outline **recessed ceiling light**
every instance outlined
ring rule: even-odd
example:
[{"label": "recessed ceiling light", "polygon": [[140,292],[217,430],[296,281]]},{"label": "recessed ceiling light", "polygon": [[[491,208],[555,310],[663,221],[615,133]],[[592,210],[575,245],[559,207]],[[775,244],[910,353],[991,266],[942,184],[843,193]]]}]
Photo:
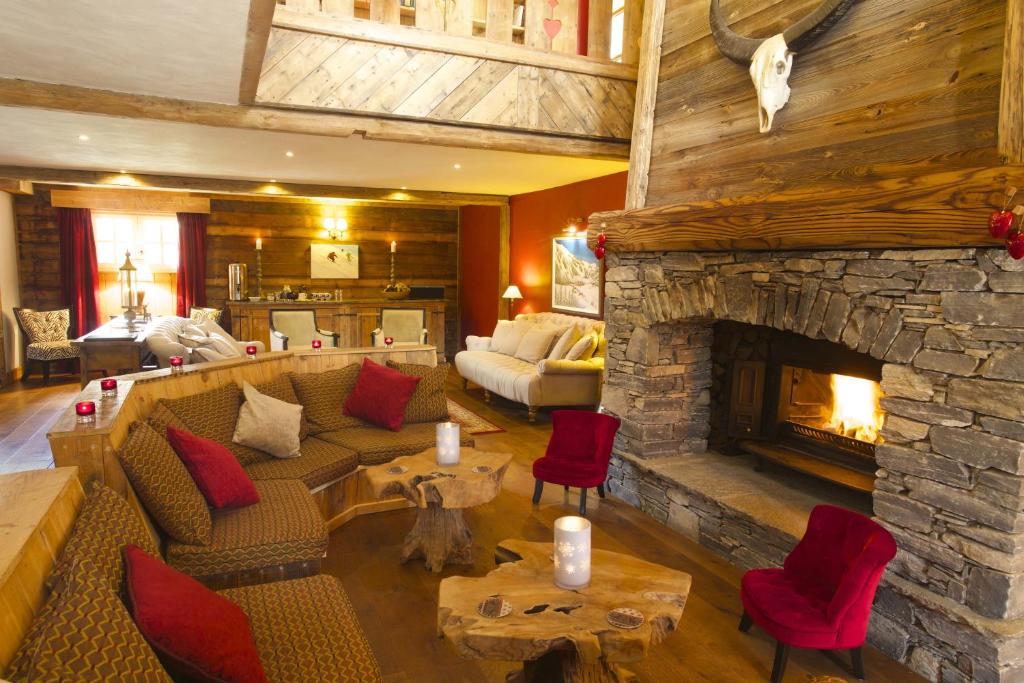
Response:
[{"label": "recessed ceiling light", "polygon": [[289,150],[285,152],[285,156],[290,158],[293,157],[294,157],[294,152],[290,150]]},{"label": "recessed ceiling light", "polygon": [[453,166],[454,169],[457,170],[461,169],[461,164],[459,163],[455,163]]},{"label": "recessed ceiling light", "polygon": [[127,170],[123,169],[122,169],[118,171],[120,172],[119,173],[123,175],[127,174]]},{"label": "recessed ceiling light", "polygon": [[402,190],[407,190],[407,186],[404,186],[404,185],[399,188]]},{"label": "recessed ceiling light", "polygon": [[272,183],[277,183],[277,180],[275,179],[270,179],[269,182]]},{"label": "recessed ceiling light", "polygon": [[85,141],[89,141],[90,137],[88,135],[84,134],[80,134],[78,137],[79,140],[84,142]]}]

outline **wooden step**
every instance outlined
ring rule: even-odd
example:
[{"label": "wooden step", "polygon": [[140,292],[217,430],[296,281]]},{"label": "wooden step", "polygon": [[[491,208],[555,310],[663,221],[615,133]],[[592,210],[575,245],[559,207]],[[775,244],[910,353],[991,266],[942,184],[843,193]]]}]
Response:
[{"label": "wooden step", "polygon": [[790,468],[861,492],[872,493],[874,489],[874,475],[842,467],[792,449],[765,442],[749,440],[742,440],[738,443],[741,449],[756,456],[775,462]]}]

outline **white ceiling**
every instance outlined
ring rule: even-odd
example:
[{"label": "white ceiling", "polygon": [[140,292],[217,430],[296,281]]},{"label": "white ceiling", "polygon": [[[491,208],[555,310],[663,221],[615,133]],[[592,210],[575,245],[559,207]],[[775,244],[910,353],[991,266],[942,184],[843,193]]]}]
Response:
[{"label": "white ceiling", "polygon": [[[147,173],[288,182],[399,188],[512,195],[542,189],[626,170],[628,163],[506,152],[336,138],[298,134],[227,128],[13,107],[0,107],[0,165]],[[79,141],[79,135],[89,135],[89,141]]]},{"label": "white ceiling", "polygon": [[237,103],[249,5],[246,0],[1,0],[0,5],[0,74],[4,77],[193,100]]}]

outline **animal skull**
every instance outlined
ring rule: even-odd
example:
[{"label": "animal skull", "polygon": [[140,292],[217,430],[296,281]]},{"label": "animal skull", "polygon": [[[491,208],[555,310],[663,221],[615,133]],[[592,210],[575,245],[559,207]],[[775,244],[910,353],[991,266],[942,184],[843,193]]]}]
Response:
[{"label": "animal skull", "polygon": [[782,34],[778,34],[763,41],[754,53],[749,71],[757,92],[760,133],[770,132],[775,113],[784,107],[789,99],[791,90],[787,82],[792,70],[794,52],[789,49]]}]

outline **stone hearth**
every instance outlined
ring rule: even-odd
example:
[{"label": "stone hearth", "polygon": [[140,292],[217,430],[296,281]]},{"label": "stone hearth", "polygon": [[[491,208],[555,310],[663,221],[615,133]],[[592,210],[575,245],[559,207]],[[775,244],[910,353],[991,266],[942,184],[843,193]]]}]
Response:
[{"label": "stone hearth", "polygon": [[[797,535],[746,507],[702,489],[701,454],[707,452],[711,413],[713,322],[724,320],[767,326],[837,343],[884,361],[882,380],[886,418],[873,499],[874,516],[892,532],[901,548],[878,594],[870,641],[935,681],[1024,681],[1024,361],[1024,262],[1014,262],[1002,249],[905,249],[895,250],[710,253],[671,252],[609,253],[606,283],[607,375],[602,406],[624,421],[615,448],[610,487],[615,494],[742,565],[779,561]],[[751,545],[766,537],[782,552],[743,546],[745,537]]]}]

